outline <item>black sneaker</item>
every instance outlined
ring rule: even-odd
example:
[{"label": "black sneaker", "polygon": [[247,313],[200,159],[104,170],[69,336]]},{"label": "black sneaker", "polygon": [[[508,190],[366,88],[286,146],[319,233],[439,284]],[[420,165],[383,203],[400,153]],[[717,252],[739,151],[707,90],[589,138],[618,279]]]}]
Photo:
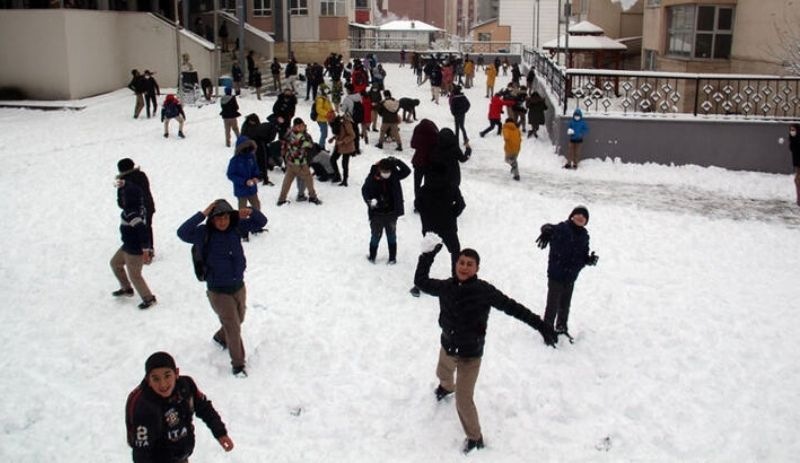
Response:
[{"label": "black sneaker", "polygon": [[280,200],[275,204],[279,207],[285,204],[289,203],[289,201],[287,200]]},{"label": "black sneaker", "polygon": [[446,397],[453,393],[453,391],[449,391],[444,388],[440,385],[439,385],[434,392],[436,397],[437,401],[441,401],[442,400]]},{"label": "black sneaker", "polygon": [[227,349],[227,343],[216,334],[212,337],[213,341],[223,349]]},{"label": "black sneaker", "polygon": [[514,180],[518,181],[520,180],[520,176],[518,175],[514,175],[513,178]]},{"label": "black sneaker", "polygon": [[147,309],[156,304],[157,302],[156,297],[153,295],[148,298],[143,300],[138,306],[139,309]]},{"label": "black sneaker", "polygon": [[371,256],[367,255],[369,256],[366,256],[367,260],[371,263],[374,264],[375,262],[375,257]]},{"label": "black sneaker", "polygon": [[420,297],[421,291],[415,286],[411,288],[409,292],[412,296],[416,297]]},{"label": "black sneaker", "polygon": [[164,133],[164,138],[168,138],[169,134],[168,133]]},{"label": "black sneaker", "polygon": [[396,259],[390,259],[387,261],[387,265],[395,265],[397,263]]},{"label": "black sneaker", "polygon": [[322,202],[319,198],[315,197],[312,197],[308,199],[309,202],[314,204],[317,205],[321,205],[322,203]]},{"label": "black sneaker", "polygon": [[232,373],[235,377],[244,378],[248,376],[247,372],[246,371],[245,366],[236,366],[232,368]]},{"label": "black sneaker", "polygon": [[466,439],[462,450],[465,455],[473,450],[478,450],[484,448],[484,443],[482,437],[477,440]]},{"label": "black sneaker", "polygon": [[375,147],[381,149],[383,148],[383,144],[381,143],[379,143],[375,145]]},{"label": "black sneaker", "polygon": [[111,292],[112,296],[118,297],[123,296],[131,297],[134,295],[134,291],[131,287],[127,289],[119,289],[115,291]]},{"label": "black sneaker", "polygon": [[396,151],[402,152],[403,150],[402,146],[397,146],[396,149]]},{"label": "black sneaker", "polygon": [[178,137],[183,139],[184,137],[185,139],[185,136],[182,131],[178,131]]},{"label": "black sneaker", "polygon": [[308,197],[304,194],[300,194],[296,196],[296,201],[300,202],[307,201],[308,199]]}]

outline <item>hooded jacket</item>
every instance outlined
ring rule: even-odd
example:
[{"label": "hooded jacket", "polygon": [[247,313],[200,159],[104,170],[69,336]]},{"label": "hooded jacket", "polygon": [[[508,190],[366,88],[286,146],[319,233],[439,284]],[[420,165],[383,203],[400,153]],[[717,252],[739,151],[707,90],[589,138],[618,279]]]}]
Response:
[{"label": "hooded jacket", "polygon": [[[589,131],[588,125],[583,118],[582,112],[580,108],[576,108],[573,114],[573,118],[569,120],[568,129],[572,129],[574,133],[569,135],[570,141],[575,142],[582,142],[583,138]],[[578,118],[576,121],[576,117]]]},{"label": "hooded jacket", "polygon": [[414,168],[424,168],[430,164],[430,157],[437,144],[439,130],[435,123],[428,119],[422,119],[414,129],[410,143],[411,148],[415,149],[411,162]]},{"label": "hooded jacket", "polygon": [[180,115],[185,119],[185,114],[183,110],[182,106],[178,100],[173,94],[166,95],[166,97],[162,106],[161,116],[161,120],[167,119],[174,118]]},{"label": "hooded jacket", "polygon": [[226,94],[221,97],[220,102],[221,106],[221,110],[220,114],[223,119],[232,119],[237,118],[240,116],[238,103],[236,97],[227,93],[231,91],[226,88]]},{"label": "hooded jacket", "polygon": [[460,173],[460,163],[467,161],[469,157],[459,148],[458,139],[452,129],[448,128],[444,128],[439,131],[436,145],[431,153],[430,158],[431,164],[438,163],[444,166],[444,174],[448,182],[456,187],[460,187],[461,174]]},{"label": "hooded jacket", "polygon": [[211,402],[197,387],[192,378],[188,376],[178,376],[172,394],[167,398],[162,397],[150,388],[146,379],[130,393],[126,402],[126,422],[128,443],[132,449],[133,463],[176,463],[184,460],[192,454],[195,444],[194,426],[192,421],[195,414],[206,423],[216,439],[227,435],[226,427]]},{"label": "hooded jacket", "polygon": [[444,174],[445,167],[436,163],[426,174],[424,182],[414,202],[415,208],[420,214],[423,235],[430,231],[442,236],[457,232],[457,219],[466,206],[462,195],[459,189],[448,182]]},{"label": "hooded jacket", "polygon": [[428,252],[420,255],[416,269],[414,283],[421,291],[439,298],[439,325],[441,329],[440,342],[447,355],[470,358],[481,357],[483,353],[490,309],[494,307],[538,330],[544,326],[541,318],[513,299],[508,297],[489,283],[479,279],[475,276],[463,282],[454,277],[442,280],[429,278],[429,273],[436,254]]},{"label": "hooded jacket", "polygon": [[[243,277],[246,266],[246,260],[241,243],[241,233],[248,233],[260,230],[267,224],[267,218],[259,210],[253,209],[248,219],[239,219],[238,211],[234,210],[227,201],[220,200],[207,219],[202,212],[198,212],[184,222],[177,231],[178,236],[182,241],[199,246],[201,251],[206,257],[206,281],[208,289],[215,292],[223,292],[230,293],[236,291],[244,285]],[[212,222],[214,216],[220,214],[228,214],[230,218],[230,226],[223,232],[215,228]]]},{"label": "hooded jacket", "polygon": [[505,106],[511,106],[513,103],[513,101],[503,99],[498,93],[492,96],[490,101],[488,118],[491,120],[498,120],[502,118],[503,108]]},{"label": "hooded jacket", "polygon": [[247,185],[247,181],[254,178],[258,178],[260,174],[255,156],[257,148],[257,143],[246,136],[242,135],[237,138],[235,152],[234,156],[230,159],[227,171],[227,177],[232,181],[234,189],[234,195],[238,198],[252,196],[257,193],[257,181],[252,185]]}]

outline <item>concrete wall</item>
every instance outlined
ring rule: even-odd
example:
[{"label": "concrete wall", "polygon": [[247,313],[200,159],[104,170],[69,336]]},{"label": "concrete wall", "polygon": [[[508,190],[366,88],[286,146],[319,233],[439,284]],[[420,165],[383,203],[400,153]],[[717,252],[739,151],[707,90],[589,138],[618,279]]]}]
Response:
[{"label": "concrete wall", "polygon": [[[147,13],[80,10],[4,10],[0,17],[0,86],[18,87],[32,99],[50,100],[59,99],[77,99],[123,88],[129,81],[131,68],[154,71],[159,84],[164,87],[176,87],[178,73],[174,30],[172,26]],[[182,33],[181,38],[182,53],[188,53],[201,78],[211,76],[215,61],[212,44],[190,33]]]},{"label": "concrete wall", "polygon": [[[582,158],[618,158],[623,162],[685,165],[714,166],[735,170],[743,170],[787,174],[793,171],[787,143],[779,144],[778,139],[787,137],[789,123],[774,121],[731,121],[699,118],[674,120],[659,118],[598,118],[586,117],[591,132],[584,140]],[[559,153],[565,153],[568,141],[566,133],[569,117],[557,116],[555,125],[556,136],[550,138],[557,141]]]}]

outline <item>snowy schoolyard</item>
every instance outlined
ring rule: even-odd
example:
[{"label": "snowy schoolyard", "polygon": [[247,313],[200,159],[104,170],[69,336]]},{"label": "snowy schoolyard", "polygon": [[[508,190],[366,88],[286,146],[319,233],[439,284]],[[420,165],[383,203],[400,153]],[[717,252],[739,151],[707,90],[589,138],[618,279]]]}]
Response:
[{"label": "snowy schoolyard", "polygon": [[[488,101],[480,72],[474,88],[465,91],[473,104],[466,121],[475,153],[462,168],[462,191],[468,206],[459,221],[462,246],[477,248],[482,258],[479,275],[541,315],[545,303],[547,254],[533,245],[542,223],[563,221],[577,203],[589,207],[591,247],[601,257],[598,266],[584,269],[577,282],[569,324],[577,342],[547,349],[537,332],[496,310],[491,316],[485,354],[475,396],[487,447],[465,457],[459,450],[464,436],[451,399],[437,404],[433,395],[439,340],[437,299],[409,295],[420,242],[420,220],[412,211],[412,178],[405,179],[406,215],[398,221],[398,264],[388,267],[385,238],[374,266],[366,261],[370,227],[359,189],[371,163],[392,154],[410,163],[412,123],[402,124],[403,153],[368,146],[351,163],[350,186],[317,185],[323,206],[296,202],[276,208],[279,187],[259,187],[269,231],[244,244],[247,259],[248,313],[243,327],[249,378],[233,378],[227,354],[210,340],[218,324],[192,268],[188,245],[177,240],[176,229],[186,219],[218,197],[235,201],[225,171],[233,149],[225,148],[219,106],[187,107],[186,139],[163,138],[159,119],[131,119],[135,97],[125,89],[81,101],[83,111],[0,110],[0,194],[5,221],[1,237],[0,286],[3,347],[0,410],[0,461],[15,463],[129,461],[123,410],[127,393],[142,379],[144,359],[157,349],[172,352],[182,373],[193,376],[223,417],[237,448],[225,455],[201,420],[196,422],[197,445],[191,462],[558,462],[795,461],[800,450],[800,373],[795,356],[800,349],[800,234],[800,217],[790,176],[688,166],[630,165],[610,160],[586,159],[577,171],[567,171],[546,138],[524,140],[520,159],[521,182],[511,180],[498,135],[477,136],[487,124]],[[154,220],[156,259],[143,273],[159,303],[146,312],[137,309],[138,298],[113,299],[109,293],[118,287],[107,262],[120,244],[114,179],[118,159],[130,156],[150,177],[157,210]],[[418,88],[409,69],[388,64],[386,84],[396,97],[420,98],[419,116],[453,128],[445,98],[439,107],[430,102],[428,83]],[[241,114],[269,115],[274,100],[244,93]],[[435,261],[432,276],[448,276],[446,252]],[[296,114],[308,120],[309,104],[302,97]],[[269,177],[279,185],[282,175],[274,170]],[[500,75],[497,89],[511,79]]]}]

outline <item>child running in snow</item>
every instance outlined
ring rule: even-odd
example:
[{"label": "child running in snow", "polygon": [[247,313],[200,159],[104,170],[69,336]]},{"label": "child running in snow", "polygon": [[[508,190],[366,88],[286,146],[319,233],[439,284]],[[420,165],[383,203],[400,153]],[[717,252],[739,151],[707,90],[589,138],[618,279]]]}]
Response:
[{"label": "child running in snow", "polygon": [[517,160],[520,151],[522,138],[521,133],[515,121],[511,118],[507,118],[503,126],[502,131],[504,140],[505,162],[511,166],[511,173],[514,180],[520,180],[518,165]]}]

